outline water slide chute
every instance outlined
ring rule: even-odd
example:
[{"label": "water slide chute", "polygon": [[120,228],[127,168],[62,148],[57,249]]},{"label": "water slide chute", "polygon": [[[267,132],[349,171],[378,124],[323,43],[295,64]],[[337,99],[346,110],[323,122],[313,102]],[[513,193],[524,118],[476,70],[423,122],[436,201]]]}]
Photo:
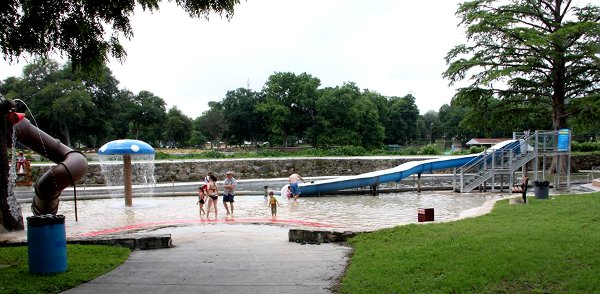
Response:
[{"label": "water slide chute", "polygon": [[14,131],[18,142],[33,151],[43,156],[57,164],[41,176],[35,184],[34,188],[35,194],[32,204],[32,211],[34,215],[56,214],[58,209],[59,197],[62,191],[66,188],[75,183],[86,175],[88,166],[85,156],[81,153],[70,148],[30,123],[30,121],[21,114],[14,112],[8,114],[8,121],[14,124]]}]

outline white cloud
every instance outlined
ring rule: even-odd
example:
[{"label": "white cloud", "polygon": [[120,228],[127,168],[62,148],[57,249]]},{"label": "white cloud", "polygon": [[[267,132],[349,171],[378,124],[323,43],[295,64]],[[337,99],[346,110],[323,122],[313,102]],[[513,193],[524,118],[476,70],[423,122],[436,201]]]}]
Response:
[{"label": "white cloud", "polygon": [[[449,103],[454,91],[441,76],[446,66],[443,58],[450,48],[464,41],[462,29],[456,27],[458,20],[454,15],[459,0],[417,1],[378,0],[374,1],[340,0],[321,1],[264,0],[260,1],[243,1],[236,7],[233,19],[229,22],[213,14],[209,21],[189,18],[187,14],[173,3],[163,1],[160,11],[153,14],[137,10],[133,20],[134,38],[123,43],[129,57],[121,64],[113,60],[109,65],[121,87],[136,92],[146,89],[161,97],[171,106],[176,106],[192,118],[197,117],[208,108],[208,101],[220,101],[228,91],[249,85],[252,90],[259,91],[273,72],[308,73],[322,80],[322,86],[339,86],[346,82],[355,82],[359,88],[367,88],[387,96],[402,96],[412,93],[421,112],[438,109],[443,103]],[[4,61],[0,66],[0,78],[21,75],[22,64],[9,66]]]}]

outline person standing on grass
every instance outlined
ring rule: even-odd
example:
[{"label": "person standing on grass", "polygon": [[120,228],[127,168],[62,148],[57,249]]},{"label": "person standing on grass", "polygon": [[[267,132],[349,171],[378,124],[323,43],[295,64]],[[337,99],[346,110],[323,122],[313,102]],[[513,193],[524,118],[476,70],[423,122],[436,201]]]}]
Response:
[{"label": "person standing on grass", "polygon": [[289,184],[291,188],[292,194],[295,202],[300,195],[301,192],[299,187],[298,184],[299,181],[306,182],[299,174],[295,173],[294,173],[289,176]]},{"label": "person standing on grass", "polygon": [[[227,171],[226,176],[226,178],[223,183],[224,193],[223,200],[223,204],[227,212],[227,215],[233,215],[234,209],[234,198],[237,186],[237,182],[235,178],[233,177],[234,173],[231,171]],[[228,204],[229,202],[229,206],[228,208]]]},{"label": "person standing on grass", "polygon": [[215,219],[217,218],[217,214],[218,210],[217,211],[218,190],[216,183],[217,181],[217,177],[211,174],[209,177],[209,182],[207,186],[207,192],[209,199],[208,198],[207,209],[207,219],[209,218],[211,206],[213,206],[214,209]]},{"label": "person standing on grass", "polygon": [[274,193],[275,192],[271,191],[269,193],[269,205],[271,209],[271,213],[272,217],[276,217],[277,213],[277,206],[279,206],[278,200],[275,198]]}]

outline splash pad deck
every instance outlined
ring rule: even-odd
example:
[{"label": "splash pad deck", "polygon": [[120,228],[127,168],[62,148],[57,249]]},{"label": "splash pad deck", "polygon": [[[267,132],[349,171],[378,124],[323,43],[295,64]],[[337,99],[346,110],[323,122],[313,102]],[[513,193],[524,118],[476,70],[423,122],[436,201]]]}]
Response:
[{"label": "splash pad deck", "polygon": [[[290,228],[317,228],[321,230],[348,231],[369,231],[417,222],[417,208],[426,207],[435,208],[435,221],[447,221],[459,218],[462,212],[482,206],[486,201],[513,196],[509,194],[462,194],[450,192],[431,192],[425,193],[405,192],[382,194],[375,196],[347,196],[313,197],[300,198],[297,203],[284,197],[277,197],[280,203],[277,217],[273,219],[262,195],[258,196],[235,196],[235,212],[233,216],[226,215],[221,196],[218,203],[218,217],[214,220],[214,213],[209,220],[205,215],[200,215],[196,196],[168,197],[155,197],[137,198],[132,207],[126,207],[121,198],[90,200],[78,200],[78,222],[74,216],[74,201],[62,201],[58,212],[66,217],[66,232],[69,237],[106,235],[148,231],[171,226],[209,226],[215,224],[262,224],[282,226]],[[23,204],[23,210],[28,217],[27,204]]]}]

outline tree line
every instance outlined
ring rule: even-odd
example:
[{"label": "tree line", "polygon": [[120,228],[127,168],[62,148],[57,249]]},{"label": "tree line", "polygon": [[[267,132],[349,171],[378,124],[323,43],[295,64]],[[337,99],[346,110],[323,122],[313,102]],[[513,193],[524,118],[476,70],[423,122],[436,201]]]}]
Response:
[{"label": "tree line", "polygon": [[[300,142],[319,148],[334,146],[359,146],[369,149],[377,149],[389,145],[418,145],[438,139],[465,141],[473,137],[510,137],[513,131],[532,129],[552,129],[552,109],[540,103],[525,103],[510,106],[493,96],[472,105],[456,98],[436,111],[430,111],[422,115],[415,103],[416,98],[411,93],[404,96],[385,96],[368,89],[361,89],[353,82],[334,87],[322,87],[318,78],[306,73],[277,72],[270,76],[260,92],[242,88],[228,91],[220,101],[209,102],[209,109],[193,120],[175,106],[167,110],[164,99],[148,91],[133,92],[118,87],[119,83],[106,65],[95,71],[79,71],[69,63],[61,65],[50,59],[38,59],[24,67],[22,76],[6,78],[0,82],[0,92],[7,98],[15,101],[19,111],[28,113],[43,130],[68,145],[78,148],[96,148],[111,140],[126,138],[139,139],[158,147],[202,148],[208,143],[224,142],[228,145],[256,144],[267,141],[273,146],[292,146]],[[578,130],[573,133],[594,137],[598,134],[598,124],[580,116],[574,116],[571,125]]]}]

